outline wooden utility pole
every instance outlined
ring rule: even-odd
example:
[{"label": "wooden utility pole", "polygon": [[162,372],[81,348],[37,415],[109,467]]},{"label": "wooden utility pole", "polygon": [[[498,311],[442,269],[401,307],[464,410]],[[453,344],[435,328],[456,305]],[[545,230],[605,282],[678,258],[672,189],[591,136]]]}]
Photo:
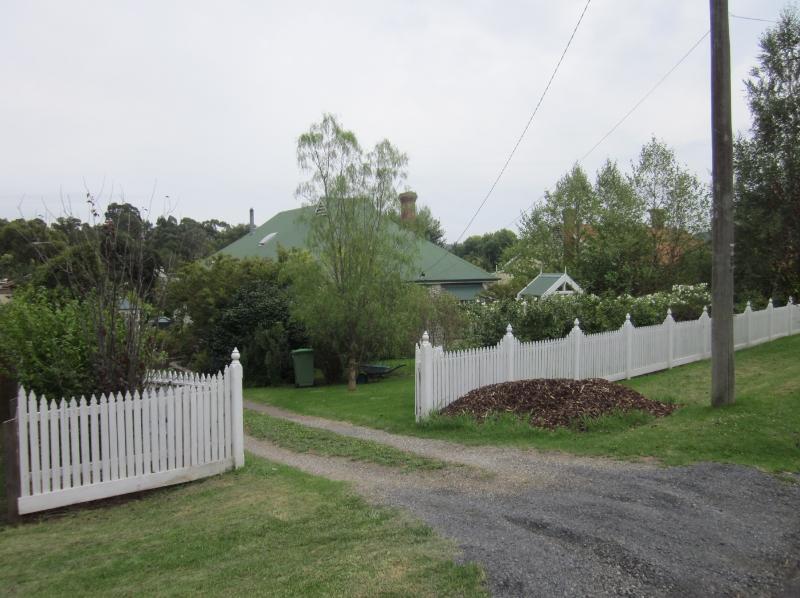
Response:
[{"label": "wooden utility pole", "polygon": [[728,0],[710,0],[711,44],[711,105],[713,171],[712,256],[712,376],[711,403],[716,407],[734,403],[733,277],[734,228],[733,223],[733,163],[729,27]]}]

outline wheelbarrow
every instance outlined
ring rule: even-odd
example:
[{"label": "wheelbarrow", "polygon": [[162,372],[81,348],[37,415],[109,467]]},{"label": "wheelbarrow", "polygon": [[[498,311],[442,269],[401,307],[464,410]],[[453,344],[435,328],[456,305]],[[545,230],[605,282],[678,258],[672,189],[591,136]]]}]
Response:
[{"label": "wheelbarrow", "polygon": [[376,364],[358,364],[359,372],[357,378],[357,383],[361,384],[366,383],[384,378],[392,372],[406,365],[404,363],[394,367],[386,365]]}]

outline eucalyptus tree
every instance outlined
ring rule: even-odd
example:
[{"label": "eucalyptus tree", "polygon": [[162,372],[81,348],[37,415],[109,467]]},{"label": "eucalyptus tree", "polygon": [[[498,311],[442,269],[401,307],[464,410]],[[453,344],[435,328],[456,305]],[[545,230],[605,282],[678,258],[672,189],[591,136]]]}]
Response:
[{"label": "eucalyptus tree", "polygon": [[318,352],[341,359],[346,366],[349,389],[355,389],[359,362],[380,352],[393,344],[403,325],[396,316],[408,294],[408,280],[415,247],[414,236],[393,223],[390,215],[398,206],[398,190],[406,176],[407,157],[386,140],[380,141],[370,150],[363,150],[353,132],[343,128],[333,115],[325,114],[320,122],[314,124],[298,139],[297,158],[301,169],[309,178],[298,186],[297,195],[306,204],[309,234],[308,243],[313,259],[296,259],[293,274],[296,316],[305,326]]},{"label": "eucalyptus tree", "polygon": [[553,271],[568,269],[574,274],[578,268],[587,240],[592,234],[598,220],[600,207],[598,199],[586,174],[580,165],[576,164],[557,182],[554,191],[545,191],[544,202],[536,206],[522,217],[519,229],[520,242],[513,248],[513,254],[530,269],[533,265],[538,265],[538,269]]},{"label": "eucalyptus tree", "polygon": [[654,138],[641,149],[638,161],[633,164],[631,179],[632,187],[645,211],[642,217],[649,227],[651,278],[669,286],[679,281],[681,268],[696,253],[708,253],[707,244],[704,240],[710,229],[710,196],[708,186],[700,181],[695,175],[678,162],[674,150],[658,139]]}]

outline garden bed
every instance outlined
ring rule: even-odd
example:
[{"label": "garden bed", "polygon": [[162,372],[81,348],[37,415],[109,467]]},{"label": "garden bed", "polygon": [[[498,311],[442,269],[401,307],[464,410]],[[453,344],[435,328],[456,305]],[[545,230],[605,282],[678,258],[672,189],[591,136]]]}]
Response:
[{"label": "garden bed", "polygon": [[469,392],[442,410],[442,414],[450,416],[468,414],[481,421],[492,415],[510,413],[524,418],[533,426],[551,429],[562,427],[584,429],[586,420],[614,413],[634,411],[643,411],[655,416],[666,416],[676,409],[677,405],[651,400],[630,388],[601,379],[572,380],[568,379],[532,379],[488,385]]}]

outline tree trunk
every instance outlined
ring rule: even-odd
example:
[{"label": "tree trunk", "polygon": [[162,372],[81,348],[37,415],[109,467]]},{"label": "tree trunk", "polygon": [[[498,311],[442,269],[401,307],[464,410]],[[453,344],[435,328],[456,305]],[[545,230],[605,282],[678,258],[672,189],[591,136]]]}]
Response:
[{"label": "tree trunk", "polygon": [[357,376],[358,372],[357,365],[355,358],[351,357],[348,361],[348,391],[355,391],[357,386]]}]

